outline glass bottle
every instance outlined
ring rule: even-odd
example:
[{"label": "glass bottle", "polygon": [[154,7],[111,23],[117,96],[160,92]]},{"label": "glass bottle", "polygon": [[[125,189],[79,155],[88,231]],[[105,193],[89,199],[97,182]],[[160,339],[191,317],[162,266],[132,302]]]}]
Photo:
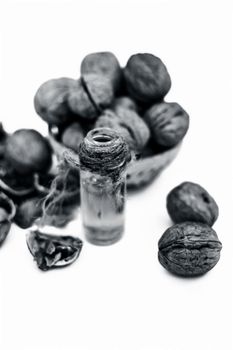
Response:
[{"label": "glass bottle", "polygon": [[90,131],[81,144],[79,150],[81,199],[81,207],[82,217],[86,238],[91,243],[98,245],[109,245],[118,241],[122,236],[124,229],[124,218],[126,194],[126,167],[130,157],[130,153],[127,144],[120,135],[113,130],[108,128],[98,128]]}]

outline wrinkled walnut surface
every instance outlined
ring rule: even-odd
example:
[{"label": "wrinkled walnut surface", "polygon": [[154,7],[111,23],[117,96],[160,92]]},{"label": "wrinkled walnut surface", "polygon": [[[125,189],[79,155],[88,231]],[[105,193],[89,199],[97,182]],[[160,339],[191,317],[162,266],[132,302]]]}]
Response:
[{"label": "wrinkled walnut surface", "polygon": [[99,117],[94,127],[108,127],[113,129],[120,133],[120,134],[125,140],[128,144],[131,150],[139,153],[149,140],[150,132],[148,127],[135,111],[121,107],[119,107],[116,113],[111,110],[105,110],[103,114]]},{"label": "wrinkled walnut surface", "polygon": [[148,125],[151,131],[152,138],[154,143],[166,147],[172,147],[179,143],[183,138],[188,130],[189,124],[189,115],[185,111],[179,104],[175,103],[170,103],[162,102],[154,105],[146,112],[144,118]]},{"label": "wrinkled walnut surface", "polygon": [[162,99],[167,93],[170,89],[171,85],[171,80],[168,72],[163,62],[157,57],[151,54],[145,53],[140,54],[135,54],[130,57],[124,70],[124,75],[126,83],[127,90],[130,96],[143,104],[151,104]]},{"label": "wrinkled walnut surface", "polygon": [[174,225],[166,230],[158,242],[159,253],[158,251],[158,258],[163,267],[172,273],[185,277],[198,276],[204,274],[213,268],[217,263],[220,257],[220,253],[222,246],[215,231],[207,225],[199,223],[187,222]]}]

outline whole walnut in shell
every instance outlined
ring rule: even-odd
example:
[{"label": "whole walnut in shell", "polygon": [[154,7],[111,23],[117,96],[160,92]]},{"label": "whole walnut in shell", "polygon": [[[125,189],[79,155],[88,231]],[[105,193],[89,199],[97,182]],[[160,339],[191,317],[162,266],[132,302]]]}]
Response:
[{"label": "whole walnut in shell", "polygon": [[72,118],[72,114],[67,103],[69,92],[70,89],[75,87],[76,83],[75,79],[65,78],[58,78],[49,80],[42,84],[37,91],[34,98],[34,105],[35,109],[39,116],[49,124],[53,124],[58,125],[62,124],[68,121]]},{"label": "whole walnut in shell", "polygon": [[78,115],[83,118],[90,120],[97,118],[97,116],[101,114],[102,110],[110,106],[112,102],[114,97],[113,90],[110,80],[106,77],[95,74],[87,74],[82,76],[82,78],[76,81],[76,85],[74,87],[70,92],[68,98],[68,104],[73,113]]},{"label": "whole walnut in shell", "polygon": [[150,136],[150,133],[149,129],[143,120],[139,117],[137,113],[132,110],[124,108],[118,108],[116,113],[111,110],[105,110],[103,114],[100,116],[96,122],[95,127],[108,127],[118,131],[128,144],[131,150],[135,151],[137,153],[141,151],[148,141]]},{"label": "whole walnut in shell", "polygon": [[36,172],[42,172],[46,171],[50,168],[52,161],[52,151],[50,146],[48,142],[40,133],[35,130],[31,129],[19,129],[9,136],[6,144],[6,156],[9,162],[16,171],[21,174],[28,174]]},{"label": "whole walnut in shell", "polygon": [[90,73],[94,73],[100,76],[104,76],[108,78],[111,82],[113,86],[114,90],[114,91],[119,89],[122,78],[122,71],[118,61],[116,57],[113,53],[109,52],[98,52],[96,53],[92,53],[85,56],[81,64],[81,75],[89,74]]},{"label": "whole walnut in shell", "polygon": [[154,105],[145,113],[144,119],[149,126],[151,131],[152,139],[154,143],[165,147],[172,147],[179,143],[185,135],[188,129],[189,125],[189,116],[183,108],[179,104],[175,103],[170,103],[162,102]]},{"label": "whole walnut in shell", "polygon": [[186,222],[174,225],[166,230],[160,239],[158,243],[159,250],[158,255],[158,259],[162,266],[170,272],[180,276],[187,277],[199,276],[205,274],[215,266],[219,260],[222,246],[215,231],[206,224],[191,222]]},{"label": "whole walnut in shell", "polygon": [[84,131],[79,122],[73,122],[73,123],[66,127],[62,133],[61,138],[62,142],[66,147],[70,148],[75,151],[78,151],[79,146],[84,137]]},{"label": "whole walnut in shell", "polygon": [[184,182],[170,191],[167,197],[167,209],[170,216],[175,223],[178,223],[186,221],[200,222],[212,226],[218,217],[219,210],[216,202],[204,188],[199,185],[195,183],[189,182]]},{"label": "whole walnut in shell", "polygon": [[145,53],[140,54],[136,54],[130,57],[124,70],[124,74],[126,85],[127,90],[130,96],[141,103],[146,105],[150,105],[154,103],[163,99],[170,89],[171,85],[171,81],[170,76],[163,62],[157,57],[151,54]]}]

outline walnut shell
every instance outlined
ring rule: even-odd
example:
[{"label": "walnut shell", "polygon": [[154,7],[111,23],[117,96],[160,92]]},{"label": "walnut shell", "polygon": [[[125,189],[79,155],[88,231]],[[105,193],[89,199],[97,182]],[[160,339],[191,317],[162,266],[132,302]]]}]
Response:
[{"label": "walnut shell", "polygon": [[197,184],[190,182],[183,182],[178,186],[171,190],[167,197],[167,209],[170,216],[175,223],[178,223],[186,221],[200,222],[212,226],[218,217],[219,210],[216,202],[204,188]]},{"label": "walnut shell", "polygon": [[44,271],[50,270],[52,268],[57,267],[61,267],[66,266],[71,264],[78,258],[82,248],[83,242],[79,238],[70,236],[63,236],[46,234],[39,231],[31,231],[27,236],[27,245],[29,250],[37,264],[38,268]]},{"label": "walnut shell", "polygon": [[150,132],[149,129],[142,119],[139,117],[137,113],[132,110],[127,109],[122,107],[117,109],[117,113],[110,110],[105,110],[104,114],[98,118],[96,122],[95,127],[108,127],[118,131],[128,144],[131,150],[135,151],[137,153],[141,151],[148,141],[150,136]]},{"label": "walnut shell", "polygon": [[110,106],[113,100],[114,96],[114,94],[112,86],[110,81],[107,77],[95,74],[86,74],[82,76],[82,80],[89,95],[91,101],[96,107],[98,111],[101,111],[106,108]]},{"label": "walnut shell", "polygon": [[50,167],[52,163],[52,150],[49,143],[40,133],[35,130],[31,129],[20,129],[15,131],[12,135],[8,137],[6,147],[6,157],[14,169],[20,174],[29,174],[35,172],[42,172],[47,171]]},{"label": "walnut shell", "polygon": [[214,267],[217,263],[220,257],[220,253],[222,246],[215,231],[207,225],[199,223],[187,222],[177,224],[167,229],[159,240],[158,245],[159,250],[158,254],[158,258],[162,266],[170,272],[180,276],[189,277],[203,275]]},{"label": "walnut shell", "polygon": [[145,53],[140,54],[136,54],[130,57],[124,70],[124,74],[126,85],[127,90],[130,96],[143,104],[150,105],[154,103],[163,99],[170,89],[171,85],[171,81],[170,76],[163,62],[157,57],[151,54]]},{"label": "walnut shell", "polygon": [[102,110],[111,105],[114,96],[112,87],[109,78],[99,76],[95,74],[86,74],[80,79],[76,81],[76,84],[72,90],[70,90],[68,98],[68,104],[73,113],[74,113],[85,119],[90,120],[96,119],[98,115],[101,114]]},{"label": "walnut shell", "polygon": [[154,105],[148,110],[144,116],[144,119],[147,123],[151,131],[153,142],[161,146],[168,147],[172,147],[179,143],[183,138],[188,130],[189,124],[189,116],[183,108],[177,103],[172,103],[162,102]]},{"label": "walnut shell", "polygon": [[74,79],[66,78],[58,78],[49,80],[42,84],[37,91],[34,98],[34,106],[36,111],[40,117],[48,123],[58,125],[62,124],[72,119],[72,114],[67,103],[68,96],[69,94],[69,90],[75,86],[76,82]]},{"label": "walnut shell", "polygon": [[78,79],[80,80],[77,80],[75,85],[69,92],[68,99],[68,103],[69,107],[73,113],[85,119],[91,120],[97,118],[98,114],[98,111],[96,107],[92,102],[89,97],[86,90],[84,88],[83,84],[82,79]]},{"label": "walnut shell", "polygon": [[81,75],[85,75],[91,73],[98,74],[96,75],[102,76],[106,76],[111,82],[115,91],[119,89],[121,83],[122,77],[122,71],[118,61],[116,57],[113,53],[109,52],[98,52],[96,53],[92,53],[85,56],[81,64]]}]

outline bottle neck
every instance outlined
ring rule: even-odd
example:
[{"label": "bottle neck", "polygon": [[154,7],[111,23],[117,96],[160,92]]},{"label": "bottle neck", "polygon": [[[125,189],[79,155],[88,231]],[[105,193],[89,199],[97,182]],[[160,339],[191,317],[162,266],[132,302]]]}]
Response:
[{"label": "bottle neck", "polygon": [[118,176],[121,172],[125,170],[128,161],[130,157],[130,152],[128,146],[122,137],[117,133],[113,130],[108,128],[98,128],[90,131],[85,138],[81,144],[79,150],[79,156],[81,169],[85,169],[89,171],[94,172],[100,175],[107,176]]}]

